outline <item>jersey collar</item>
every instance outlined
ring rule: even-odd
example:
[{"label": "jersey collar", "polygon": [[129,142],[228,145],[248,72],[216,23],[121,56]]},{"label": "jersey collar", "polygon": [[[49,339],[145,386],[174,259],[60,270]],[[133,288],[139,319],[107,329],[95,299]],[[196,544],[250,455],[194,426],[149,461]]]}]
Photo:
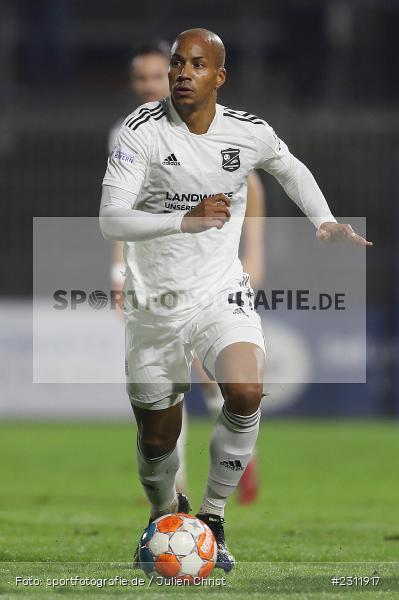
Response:
[{"label": "jersey collar", "polygon": [[166,110],[168,114],[171,125],[179,129],[183,132],[187,134],[195,137],[199,137],[207,135],[211,133],[215,130],[219,117],[220,105],[216,104],[216,110],[214,118],[209,126],[208,131],[204,134],[195,134],[191,132],[188,128],[186,124],[182,119],[176,109],[173,103],[171,96],[167,96],[164,101]]}]

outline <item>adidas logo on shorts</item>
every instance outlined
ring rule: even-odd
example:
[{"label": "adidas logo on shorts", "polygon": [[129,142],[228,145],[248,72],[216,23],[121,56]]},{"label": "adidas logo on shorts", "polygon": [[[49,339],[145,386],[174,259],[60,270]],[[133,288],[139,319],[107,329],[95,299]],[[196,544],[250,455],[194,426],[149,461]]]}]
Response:
[{"label": "adidas logo on shorts", "polygon": [[180,166],[180,162],[179,162],[173,152],[169,156],[164,159],[162,163],[163,165],[176,166]]}]

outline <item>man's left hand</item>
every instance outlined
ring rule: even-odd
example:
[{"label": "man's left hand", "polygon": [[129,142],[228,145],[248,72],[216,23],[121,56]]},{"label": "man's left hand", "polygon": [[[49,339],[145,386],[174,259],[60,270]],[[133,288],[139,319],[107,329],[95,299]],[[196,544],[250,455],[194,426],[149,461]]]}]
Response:
[{"label": "man's left hand", "polygon": [[321,224],[316,233],[317,239],[323,242],[345,241],[360,246],[373,246],[373,242],[367,240],[361,236],[355,233],[350,224],[340,224],[332,222],[326,222]]}]

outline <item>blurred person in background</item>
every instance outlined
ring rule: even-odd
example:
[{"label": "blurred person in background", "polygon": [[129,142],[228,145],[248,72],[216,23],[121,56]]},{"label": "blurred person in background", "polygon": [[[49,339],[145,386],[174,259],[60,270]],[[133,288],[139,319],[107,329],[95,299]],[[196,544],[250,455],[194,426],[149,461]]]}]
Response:
[{"label": "blurred person in background", "polygon": [[[134,54],[130,62],[129,73],[129,87],[138,105],[159,100],[169,95],[169,86],[168,75],[170,59],[170,46],[167,41],[162,40],[151,42],[140,47]],[[253,170],[248,179],[246,218],[243,230],[243,250],[241,258],[244,269],[250,276],[252,286],[256,289],[262,284],[264,265],[263,253],[264,243],[264,218],[266,214],[266,201],[265,192],[260,176]],[[195,357],[193,366],[202,390],[208,412],[215,417],[219,415],[224,401],[217,383],[211,381],[205,372],[198,357]],[[238,499],[241,504],[248,504],[254,501],[258,495],[259,483],[255,457],[253,456],[246,468],[238,487]],[[123,242],[114,242],[114,257],[111,274],[113,290],[123,291],[125,265],[123,254]],[[177,476],[177,490],[181,492],[186,489],[185,441],[186,437],[186,412],[184,408],[182,430],[177,445],[180,458],[180,466]],[[108,138],[108,150],[110,155],[114,148],[118,133],[123,123],[123,119],[119,119],[111,129]]]}]

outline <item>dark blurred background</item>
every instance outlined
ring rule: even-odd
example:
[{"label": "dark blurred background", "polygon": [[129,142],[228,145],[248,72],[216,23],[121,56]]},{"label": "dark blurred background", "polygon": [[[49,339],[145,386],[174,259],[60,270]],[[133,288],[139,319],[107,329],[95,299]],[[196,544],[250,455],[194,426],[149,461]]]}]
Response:
[{"label": "dark blurred background", "polygon": [[[394,0],[285,0],[270,2],[251,0],[244,2],[203,0],[199,5],[182,0],[163,2],[139,2],[92,0],[2,0],[0,7],[0,152],[2,217],[0,221],[0,294],[3,302],[31,297],[31,216],[97,216],[107,150],[107,134],[115,121],[134,108],[127,86],[129,60],[135,47],[154,38],[172,40],[179,31],[199,25],[213,30],[223,38],[227,49],[228,80],[220,95],[220,102],[258,115],[269,121],[298,157],[309,165],[325,194],[335,216],[365,216],[368,220],[368,237],[376,244],[367,257],[368,337],[368,385],[311,386],[298,410],[319,415],[315,399],[321,395],[339,400],[329,404],[340,414],[392,417],[399,414],[399,235],[399,3]],[[269,216],[296,216],[298,211],[271,178],[262,174],[267,190]]]}]

